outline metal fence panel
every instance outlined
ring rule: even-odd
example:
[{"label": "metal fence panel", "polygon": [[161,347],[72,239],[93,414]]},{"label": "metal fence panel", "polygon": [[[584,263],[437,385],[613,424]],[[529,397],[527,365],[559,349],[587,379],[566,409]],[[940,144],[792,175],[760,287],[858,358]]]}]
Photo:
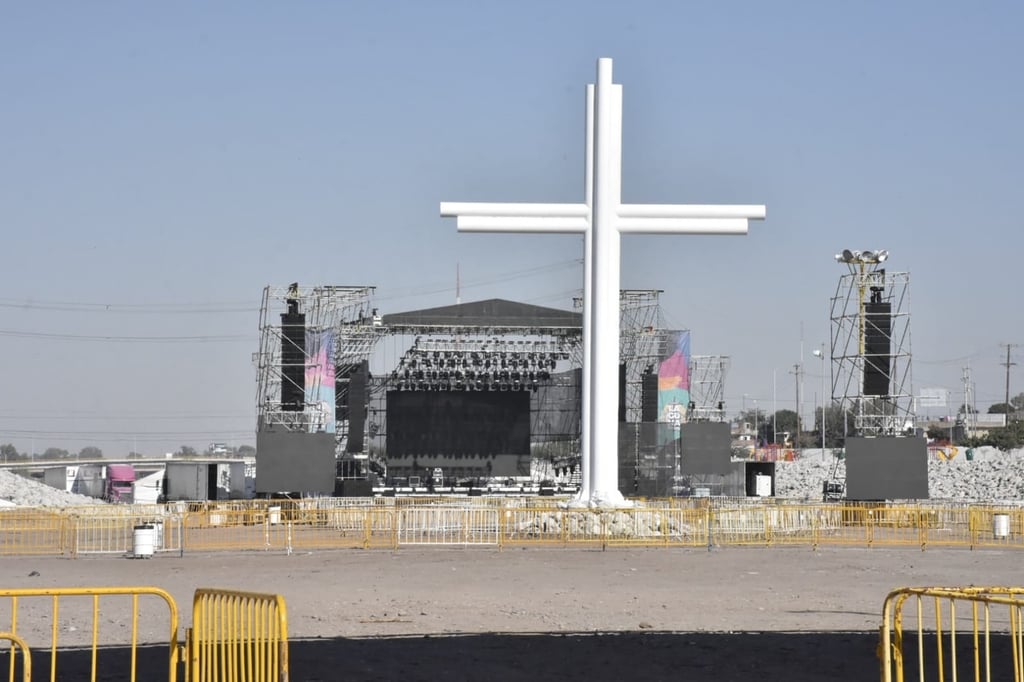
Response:
[{"label": "metal fence panel", "polygon": [[951,680],[1023,680],[1024,673],[1024,588],[988,587],[953,588],[924,587],[895,589],[884,600],[878,652],[882,682],[902,682],[906,679],[946,681]]},{"label": "metal fence panel", "polygon": [[183,521],[181,516],[135,515],[121,515],[103,516],[96,514],[84,516],[76,516],[72,518],[69,535],[73,541],[72,554],[115,554],[132,555],[134,551],[135,531],[138,526],[149,525],[153,527],[154,540],[153,551],[180,553],[183,548]]},{"label": "metal fence panel", "polygon": [[183,551],[214,551],[231,550],[289,551],[289,535],[290,529],[285,509],[272,507],[245,509],[218,508],[186,512],[183,523]]},{"label": "metal fence panel", "polygon": [[[49,654],[50,679],[85,678],[83,671],[75,670],[60,675],[58,649],[78,648],[89,652],[89,679],[93,681],[126,675],[124,670],[113,670],[112,659],[106,654],[101,655],[101,647],[120,645],[128,648],[127,678],[133,682],[141,678],[138,653],[146,637],[143,632],[168,632],[167,638],[159,637],[158,642],[166,644],[166,659],[157,665],[166,670],[169,682],[175,682],[178,665],[178,609],[171,596],[162,589],[150,587],[100,587],[94,588],[0,589],[0,618],[6,615],[9,632],[27,641],[37,638],[49,639],[48,646],[33,648]],[[124,621],[130,622],[130,628],[115,627],[119,613]],[[146,679],[152,679],[153,671],[148,671]],[[158,605],[154,610],[152,602]]]},{"label": "metal fence panel", "polygon": [[60,510],[16,508],[0,511],[0,555],[59,555],[66,552],[67,515]]},{"label": "metal fence panel", "polygon": [[487,508],[407,507],[397,510],[397,536],[399,545],[499,545],[499,510]]}]

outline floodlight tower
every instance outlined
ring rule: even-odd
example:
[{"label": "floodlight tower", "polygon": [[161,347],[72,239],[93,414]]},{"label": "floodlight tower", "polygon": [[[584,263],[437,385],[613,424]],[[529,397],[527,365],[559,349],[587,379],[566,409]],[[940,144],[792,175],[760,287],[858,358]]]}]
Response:
[{"label": "floodlight tower", "polygon": [[835,256],[835,261],[847,265],[849,272],[841,277],[831,305],[830,357],[833,363],[832,397],[840,401],[844,415],[854,412],[856,436],[894,436],[912,434],[914,424],[910,353],[909,273],[888,273],[880,265],[890,257],[886,250],[855,251],[847,249]]}]

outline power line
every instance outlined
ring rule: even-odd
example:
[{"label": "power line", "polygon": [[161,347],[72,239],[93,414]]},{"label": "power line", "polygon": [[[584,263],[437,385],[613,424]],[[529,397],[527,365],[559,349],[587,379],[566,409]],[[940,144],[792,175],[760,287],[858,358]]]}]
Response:
[{"label": "power line", "polygon": [[5,337],[68,341],[93,341],[139,343],[203,343],[237,341],[245,340],[251,342],[255,340],[255,335],[209,335],[187,336],[127,336],[105,335],[89,335],[35,332],[19,330],[0,330],[0,336]]},{"label": "power line", "polygon": [[217,307],[208,307],[201,304],[162,304],[158,303],[142,304],[113,304],[78,302],[40,301],[20,301],[0,298],[0,308],[55,312],[77,312],[111,314],[199,314],[258,313],[259,306],[251,303],[243,307],[226,304],[209,304]]}]

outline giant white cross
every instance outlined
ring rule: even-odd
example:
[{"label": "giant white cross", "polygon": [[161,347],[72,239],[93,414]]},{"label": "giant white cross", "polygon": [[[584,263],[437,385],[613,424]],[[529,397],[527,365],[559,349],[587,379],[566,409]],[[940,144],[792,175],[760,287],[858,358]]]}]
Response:
[{"label": "giant white cross", "polygon": [[766,218],[765,205],[641,205],[621,203],[621,149],[622,85],[612,83],[612,59],[602,58],[598,60],[596,85],[587,85],[585,202],[562,204],[441,202],[441,217],[456,217],[458,232],[578,233],[584,234],[583,384],[582,389],[581,488],[575,502],[597,507],[628,506],[618,488],[618,388],[620,269],[620,243],[622,233],[744,235],[748,230],[748,220]]}]

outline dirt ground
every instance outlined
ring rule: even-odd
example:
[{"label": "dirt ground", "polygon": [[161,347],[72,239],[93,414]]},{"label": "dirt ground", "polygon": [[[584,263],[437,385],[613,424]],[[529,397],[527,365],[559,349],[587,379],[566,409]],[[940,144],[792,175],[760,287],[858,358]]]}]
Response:
[{"label": "dirt ground", "polygon": [[[284,594],[288,608],[292,680],[588,680],[878,680],[876,649],[883,597],[896,586],[1021,585],[1021,553],[1010,551],[770,548],[676,549],[471,549],[354,550],[286,555],[249,553],[161,556],[144,561],[121,558],[5,558],[0,561],[0,588],[152,585],[172,593],[182,612],[182,628],[189,624],[192,592],[198,587],[217,587]],[[23,616],[18,629],[48,647],[49,615],[43,614],[30,623]],[[164,625],[141,628],[148,641],[166,641]],[[61,630],[89,630],[60,623]],[[6,626],[6,605],[0,623]]]}]

